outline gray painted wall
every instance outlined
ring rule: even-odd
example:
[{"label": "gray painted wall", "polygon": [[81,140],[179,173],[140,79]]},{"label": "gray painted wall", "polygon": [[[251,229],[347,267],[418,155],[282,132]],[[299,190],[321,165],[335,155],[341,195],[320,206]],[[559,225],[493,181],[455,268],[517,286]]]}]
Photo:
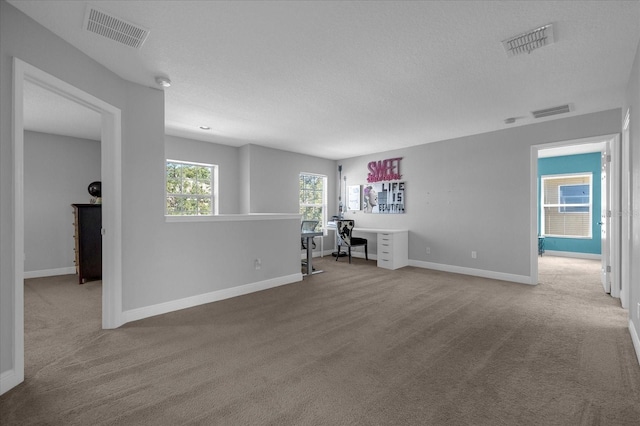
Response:
[{"label": "gray painted wall", "polygon": [[250,214],[250,178],[251,174],[249,169],[250,163],[250,145],[244,145],[239,148],[239,176],[238,181],[241,189],[240,200],[240,213],[245,214]]},{"label": "gray painted wall", "polygon": [[101,150],[100,141],[96,141],[36,132],[24,131],[24,219],[25,271],[39,271],[74,267],[74,253],[72,203],[89,203],[91,198],[86,189],[91,182],[101,180]]},{"label": "gray painted wall", "polygon": [[299,211],[299,173],[304,172],[326,175],[328,179],[328,208],[330,217],[336,210],[337,191],[335,191],[337,167],[335,161],[279,150],[267,148],[251,144],[248,148],[249,154],[250,186],[249,192],[250,206],[250,212],[254,213],[261,212],[271,212],[286,213]]},{"label": "gray painted wall", "polygon": [[[0,0],[0,204],[2,240],[0,246],[0,373],[13,370],[14,291],[13,272],[13,187],[14,183],[12,145],[12,57],[16,57],[120,109],[122,113],[122,299],[124,310],[140,308],[227,288],[299,274],[299,224],[296,219],[268,226],[256,221],[241,222],[166,223],[164,216],[164,175],[165,171],[164,92],[125,81],[92,60],[5,2]],[[257,257],[262,258],[262,268],[255,271],[252,260]]]},{"label": "gray painted wall", "polygon": [[[343,170],[348,185],[365,184],[368,172],[367,163],[402,156],[401,166],[402,180],[406,181],[405,198],[406,214],[385,215],[349,211],[347,218],[355,218],[357,226],[379,228],[409,228],[409,259],[414,260],[521,276],[530,276],[530,215],[534,214],[529,205],[530,165],[530,147],[534,145],[620,132],[620,108],[603,112],[550,121],[399,150],[342,160]],[[472,260],[471,251],[477,251],[477,258]],[[431,254],[425,253],[428,246]]]},{"label": "gray painted wall", "polygon": [[[248,144],[238,148],[234,147],[170,136],[165,136],[166,158],[188,161],[205,162],[219,165],[220,214],[241,213],[297,213],[299,209],[299,195],[298,178],[301,172],[320,174],[328,176],[328,218],[337,213],[337,165],[336,161]],[[331,249],[333,242],[333,234],[329,233],[325,239],[324,246],[325,250]],[[320,250],[321,245],[317,244],[316,251]],[[233,210],[233,206],[237,206],[237,210]]]},{"label": "gray painted wall", "polygon": [[[279,150],[271,149],[256,145],[251,145],[241,148],[244,150],[249,172],[249,213],[269,212],[286,213],[299,212],[299,173],[304,172],[328,176],[328,218],[337,213],[337,197],[338,190],[337,161],[330,160]],[[334,244],[334,234],[329,232],[324,240],[324,249],[328,251]],[[320,244],[316,244],[316,251],[320,250]]]},{"label": "gray painted wall", "polygon": [[[626,91],[626,103],[623,113],[630,107],[630,139],[631,161],[631,213],[631,250],[630,257],[631,261],[630,270],[630,295],[629,312],[636,331],[640,334],[640,263],[637,259],[640,259],[640,43],[637,49],[634,63]],[[638,356],[640,361],[640,352]]]}]

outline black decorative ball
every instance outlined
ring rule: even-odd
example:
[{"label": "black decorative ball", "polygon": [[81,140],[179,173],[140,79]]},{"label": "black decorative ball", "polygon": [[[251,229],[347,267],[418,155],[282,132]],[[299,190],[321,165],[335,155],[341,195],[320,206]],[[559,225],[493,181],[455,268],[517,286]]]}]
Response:
[{"label": "black decorative ball", "polygon": [[100,181],[96,181],[91,183],[88,187],[88,191],[91,196],[96,197],[101,197],[101,183]]}]

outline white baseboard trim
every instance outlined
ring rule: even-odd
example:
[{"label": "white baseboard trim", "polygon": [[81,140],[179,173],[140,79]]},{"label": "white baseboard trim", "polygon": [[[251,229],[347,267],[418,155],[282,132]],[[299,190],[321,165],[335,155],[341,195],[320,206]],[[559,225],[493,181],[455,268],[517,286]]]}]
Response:
[{"label": "white baseboard trim", "polygon": [[429,262],[414,260],[409,260],[409,266],[411,266],[428,269],[474,276],[518,283],[532,285],[536,285],[536,283],[532,283],[532,278],[529,276],[525,276],[498,272],[450,265]]},{"label": "white baseboard trim", "polygon": [[[365,256],[364,252],[360,250],[361,251],[352,250],[352,258],[360,258],[364,259],[366,257]],[[331,256],[332,258],[332,254],[337,250],[335,248],[331,250],[325,250],[324,252],[324,257]],[[370,253],[368,255],[369,260],[377,260],[377,254],[373,253],[374,254]]]},{"label": "white baseboard trim", "polygon": [[[314,258],[318,258],[323,256],[323,252],[317,251],[313,251],[312,256]],[[306,260],[306,253],[307,252],[303,251],[301,253],[301,260]],[[324,255],[324,256],[331,255],[331,252],[326,252],[325,250]]]},{"label": "white baseboard trim", "polygon": [[76,267],[66,267],[64,268],[59,268],[42,270],[32,271],[25,271],[23,275],[25,279],[45,277],[54,276],[76,274]]},{"label": "white baseboard trim", "polygon": [[14,369],[3,372],[0,376],[0,395],[1,395],[12,389],[24,381],[24,377],[20,376],[16,373]]},{"label": "white baseboard trim", "polygon": [[640,338],[634,324],[632,320],[630,318],[629,323],[629,328],[632,340],[635,350],[639,365],[640,363]]},{"label": "white baseboard trim", "polygon": [[[352,250],[352,258],[360,258],[365,259],[365,253],[362,251],[358,251]],[[368,260],[377,260],[377,255],[375,254],[369,253],[368,256]]]},{"label": "white baseboard trim", "polygon": [[572,252],[557,251],[549,250],[545,250],[543,256],[546,255],[562,257],[576,258],[585,259],[597,260],[601,260],[601,254],[582,253]]},{"label": "white baseboard trim", "polygon": [[289,275],[230,288],[215,291],[203,294],[135,309],[123,311],[122,316],[124,323],[130,322],[175,311],[227,299],[292,283],[302,281],[303,277],[301,273],[297,273]]}]

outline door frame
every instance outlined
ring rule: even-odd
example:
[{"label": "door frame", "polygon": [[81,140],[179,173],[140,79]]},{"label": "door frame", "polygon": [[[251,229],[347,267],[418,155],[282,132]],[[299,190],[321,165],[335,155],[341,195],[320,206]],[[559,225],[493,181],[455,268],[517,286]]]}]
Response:
[{"label": "door frame", "polygon": [[[603,276],[609,281],[604,284],[605,289],[608,289],[612,297],[620,298],[621,288],[621,264],[620,260],[621,246],[621,170],[621,139],[619,134],[606,142],[606,154],[607,158],[603,159],[608,163],[606,176],[608,212],[607,216],[606,229],[609,233],[608,237],[610,241],[607,242],[610,265],[603,265]],[[610,271],[607,271],[606,266],[610,266]]]},{"label": "door frame", "polygon": [[601,153],[601,206],[599,220],[601,240],[601,281],[604,292],[613,295],[611,280],[613,271],[609,264],[612,256],[611,243],[612,220],[610,215],[612,198],[611,187],[612,165],[612,151],[611,144],[607,142],[604,149]]},{"label": "door frame", "polygon": [[[533,145],[530,148],[530,236],[530,272],[531,284],[538,284],[538,181],[538,151],[550,148],[606,142],[613,148],[611,166],[610,187],[612,191],[612,205],[610,245],[611,249],[611,285],[619,289],[620,271],[620,186],[620,178],[619,155],[615,154],[620,152],[620,134],[608,134],[605,135]],[[612,294],[615,298],[619,296]]]},{"label": "door frame", "polygon": [[627,109],[623,122],[622,131],[621,150],[621,213],[621,237],[620,246],[621,250],[620,261],[621,268],[620,281],[620,296],[621,304],[624,309],[629,309],[630,264],[631,238],[631,183],[630,142],[630,109]]},{"label": "door frame", "polygon": [[13,57],[13,86],[12,94],[13,114],[12,127],[14,188],[13,193],[13,245],[14,249],[13,270],[14,289],[13,306],[14,331],[13,336],[13,375],[12,384],[6,383],[10,388],[24,381],[24,180],[24,82],[27,81],[100,113],[102,118],[101,135],[101,179],[103,183],[103,199],[107,201],[102,205],[103,263],[102,292],[102,328],[107,329],[116,328],[124,324],[122,313],[122,236],[121,203],[122,196],[121,183],[121,110],[19,59]]}]

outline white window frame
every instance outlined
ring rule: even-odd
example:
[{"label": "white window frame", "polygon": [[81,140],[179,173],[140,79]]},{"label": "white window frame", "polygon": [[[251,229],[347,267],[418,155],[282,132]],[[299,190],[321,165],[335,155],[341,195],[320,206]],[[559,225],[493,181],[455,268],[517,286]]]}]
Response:
[{"label": "white window frame", "polygon": [[[319,174],[315,173],[303,172],[299,172],[299,181],[302,176],[311,176],[321,178],[323,179],[323,185],[322,204],[306,203],[300,203],[300,208],[305,207],[322,207],[322,217],[320,225],[323,232],[326,236],[326,229],[328,213],[327,214],[328,206],[327,200],[328,198],[328,179],[326,175]],[[300,192],[301,188],[299,186],[298,191]]]},{"label": "white window frame", "polygon": [[[544,175],[540,177],[541,184],[540,185],[540,235],[542,236],[558,238],[589,239],[593,238],[592,226],[593,216],[593,173],[573,173],[550,175]],[[582,178],[587,177],[589,181],[589,203],[545,203],[545,182],[548,180],[574,178]],[[574,214],[589,214],[588,222],[590,225],[588,228],[588,235],[567,235],[545,234],[545,208],[557,208],[559,214],[571,213]],[[563,212],[562,207],[588,207],[588,212]],[[560,186],[570,186],[574,184],[558,185],[558,200],[560,200]],[[585,183],[575,184],[575,185],[585,185]]]},{"label": "white window frame", "polygon": [[[213,216],[219,214],[218,191],[218,165],[212,164],[170,159],[165,159],[165,171],[164,175],[165,177],[165,216],[169,217],[184,216],[188,217],[197,216]],[[167,164],[172,163],[211,168],[211,194],[206,196],[187,194],[190,196],[194,196],[197,198],[211,198],[212,208],[211,214],[203,215],[169,215],[167,207],[167,200],[169,196],[181,196],[188,195],[183,193],[169,194],[167,191]]]}]

